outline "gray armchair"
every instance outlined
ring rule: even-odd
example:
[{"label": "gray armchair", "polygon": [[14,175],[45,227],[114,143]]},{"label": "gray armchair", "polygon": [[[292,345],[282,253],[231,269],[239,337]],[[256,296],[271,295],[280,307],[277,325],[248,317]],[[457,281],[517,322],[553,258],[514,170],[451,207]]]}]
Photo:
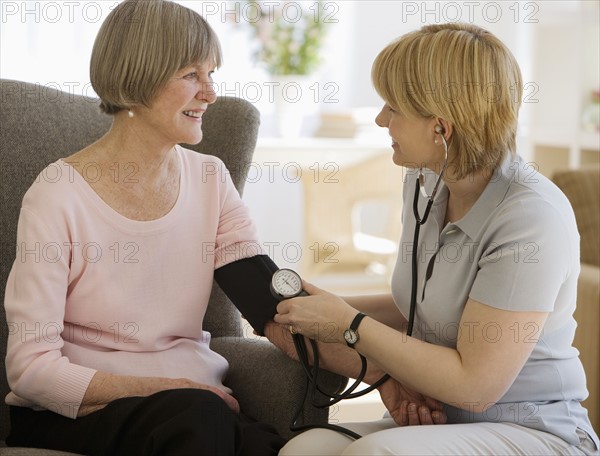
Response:
[{"label": "gray armchair", "polygon": [[[0,197],[2,201],[0,231],[0,303],[4,303],[4,289],[15,255],[17,221],[23,195],[41,170],[49,163],[73,153],[99,138],[110,127],[111,117],[101,113],[96,100],[61,92],[49,87],[8,80],[0,80]],[[296,409],[304,398],[304,375],[298,363],[289,359],[266,340],[259,338],[244,338],[239,313],[215,283],[203,327],[212,333],[212,348],[229,360],[230,370],[225,383],[232,388],[243,410],[257,419],[271,423],[285,436],[290,436],[289,424]],[[257,110],[247,102],[240,99],[221,97],[208,110],[203,119],[204,140],[197,146],[186,146],[198,151],[219,156],[228,167],[238,191],[242,192],[249,164],[253,155],[260,120]],[[8,391],[4,361],[0,375],[0,447],[9,431],[9,412],[3,400]],[[328,410],[315,408],[307,404],[303,418],[306,423],[327,423]],[[0,455],[57,455],[66,453],[36,449],[0,448]],[[345,384],[346,378],[323,372],[324,387],[332,391],[339,391]],[[6,352],[7,327],[4,308],[0,309],[0,356],[4,360]]]}]

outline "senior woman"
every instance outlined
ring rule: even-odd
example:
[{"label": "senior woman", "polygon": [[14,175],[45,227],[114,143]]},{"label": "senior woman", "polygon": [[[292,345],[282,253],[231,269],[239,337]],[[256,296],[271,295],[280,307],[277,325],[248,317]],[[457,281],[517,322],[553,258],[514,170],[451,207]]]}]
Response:
[{"label": "senior woman", "polygon": [[[11,390],[6,400],[10,406],[12,429],[6,443],[12,446],[42,447],[86,454],[135,455],[275,455],[285,441],[269,426],[255,422],[240,413],[238,402],[221,382],[228,368],[226,360],[209,348],[210,334],[201,331],[215,270],[230,260],[247,257],[257,244],[255,228],[221,160],[181,148],[178,143],[198,143],[202,138],[202,115],[217,98],[210,82],[221,60],[219,40],[203,17],[173,2],[126,0],[111,12],[98,33],[91,60],[91,80],[104,112],[113,115],[113,126],[102,138],[75,154],[52,165],[63,170],[60,181],[37,180],[24,196],[18,227],[18,246],[58,246],[62,251],[37,261],[16,259],[8,279],[5,305],[8,319],[24,331],[11,332],[8,339],[7,374]],[[43,338],[25,330],[38,327],[44,328]],[[220,173],[206,173],[207,167]]]},{"label": "senior woman", "polygon": [[[364,437],[355,441],[329,430],[313,429],[289,441],[280,454],[344,455],[573,454],[595,454],[599,441],[580,402],[587,397],[584,371],[572,342],[576,324],[573,318],[579,269],[579,238],[572,209],[563,193],[516,154],[516,135],[522,83],[519,66],[506,46],[490,33],[472,24],[430,25],[406,35],[386,47],[376,59],[372,71],[373,85],[386,103],[375,121],[391,135],[394,164],[408,168],[404,186],[403,232],[390,295],[344,299],[305,283],[309,295],[280,302],[275,321],[294,332],[319,339],[324,365],[340,373],[357,373],[355,351],[365,356],[372,367],[367,378],[373,383],[383,371],[392,377],[379,389],[392,418],[347,426]],[[423,394],[410,399],[402,386]],[[278,327],[269,327],[271,338],[278,340]],[[283,338],[277,343],[290,351]],[[411,319],[411,300],[416,313]],[[432,400],[444,404],[440,410]],[[415,329],[407,336],[408,325]]]}]

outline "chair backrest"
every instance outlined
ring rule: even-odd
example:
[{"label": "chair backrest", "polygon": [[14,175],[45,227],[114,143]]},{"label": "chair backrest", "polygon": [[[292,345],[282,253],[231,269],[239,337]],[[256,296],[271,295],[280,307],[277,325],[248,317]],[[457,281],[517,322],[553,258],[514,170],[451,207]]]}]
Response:
[{"label": "chair backrest", "polygon": [[593,265],[600,266],[600,167],[596,165],[589,165],[579,169],[559,170],[553,176],[553,181],[565,194],[572,205],[580,234],[581,262]]},{"label": "chair backrest", "polygon": [[[60,158],[69,156],[101,137],[110,127],[112,118],[100,112],[97,100],[62,92],[50,87],[10,80],[0,80],[0,197],[2,202],[0,228],[0,316],[0,357],[5,358],[8,329],[3,305],[6,281],[16,254],[16,231],[19,212],[24,194],[44,167]],[[209,107],[203,118],[204,139],[199,145],[186,147],[204,153],[215,155],[224,161],[239,192],[242,192],[250,162],[255,148],[259,123],[259,113],[249,102],[235,98],[219,97],[215,104]],[[215,284],[204,323],[204,328],[215,336],[241,336],[241,325],[238,311]],[[0,375],[0,441],[7,436],[9,423],[7,408],[3,402],[8,390],[3,360]]]}]

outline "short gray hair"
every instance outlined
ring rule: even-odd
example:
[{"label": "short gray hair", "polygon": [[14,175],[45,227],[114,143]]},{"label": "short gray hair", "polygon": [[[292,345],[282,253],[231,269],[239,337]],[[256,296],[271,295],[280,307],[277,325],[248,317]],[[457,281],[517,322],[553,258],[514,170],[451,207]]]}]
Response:
[{"label": "short gray hair", "polygon": [[222,55],[219,40],[210,25],[197,13],[185,7],[166,0],[125,0],[110,13],[101,27],[94,44],[90,66],[90,75],[92,86],[101,101],[100,108],[104,113],[113,114],[138,104],[148,107],[160,90],[176,72],[187,66],[212,60],[216,68],[221,65]]}]

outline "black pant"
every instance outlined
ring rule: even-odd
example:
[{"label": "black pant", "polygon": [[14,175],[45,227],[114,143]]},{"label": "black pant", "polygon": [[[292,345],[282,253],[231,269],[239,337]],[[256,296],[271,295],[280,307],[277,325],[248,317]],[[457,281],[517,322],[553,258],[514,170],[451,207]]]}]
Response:
[{"label": "black pant", "polygon": [[154,455],[167,456],[276,455],[285,442],[270,425],[259,423],[241,414],[234,414],[220,397],[210,391],[194,389],[180,389],[160,392],[148,397],[135,397],[119,399],[98,411],[74,420],[49,411],[36,411],[22,407],[10,407],[11,421],[11,432],[6,441],[9,446],[22,446],[61,450],[88,455],[109,455],[113,456]]}]

